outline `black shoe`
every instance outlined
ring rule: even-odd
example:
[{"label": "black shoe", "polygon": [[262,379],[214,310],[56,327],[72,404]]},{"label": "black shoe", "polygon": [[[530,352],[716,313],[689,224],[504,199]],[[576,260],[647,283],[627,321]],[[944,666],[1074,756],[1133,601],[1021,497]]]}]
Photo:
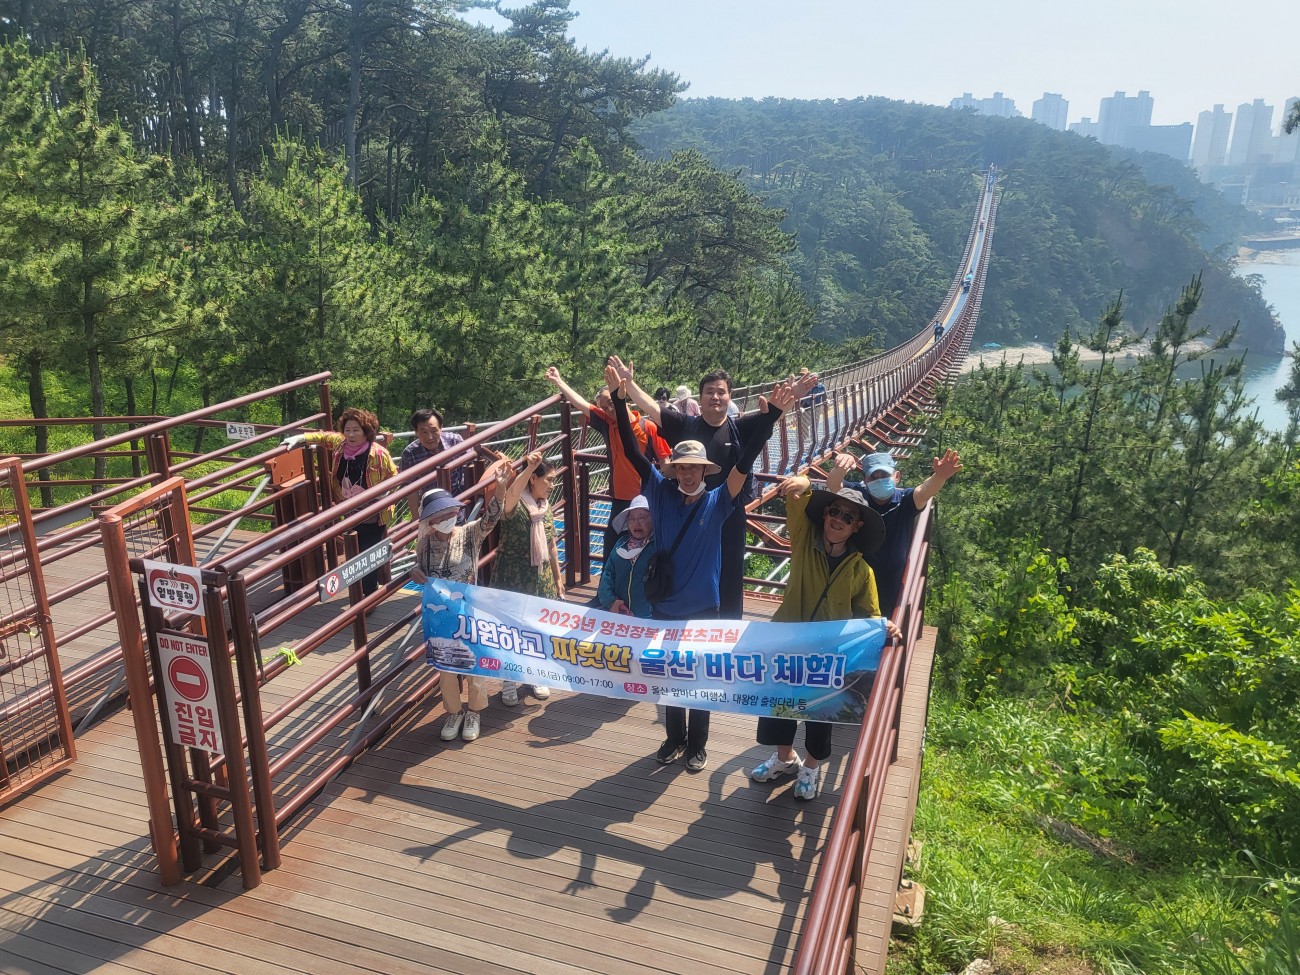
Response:
[{"label": "black shoe", "polygon": [[656,759],[662,764],[670,764],[676,761],[685,751],[685,742],[679,742],[675,743],[666,739],[656,752]]},{"label": "black shoe", "polygon": [[689,755],[686,764],[689,771],[696,772],[703,770],[707,765],[707,753],[705,749],[701,748]]}]

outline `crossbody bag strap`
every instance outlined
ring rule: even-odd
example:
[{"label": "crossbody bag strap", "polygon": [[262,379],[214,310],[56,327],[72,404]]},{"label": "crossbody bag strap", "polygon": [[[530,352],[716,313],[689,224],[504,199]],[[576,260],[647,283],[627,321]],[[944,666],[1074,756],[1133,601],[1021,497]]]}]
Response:
[{"label": "crossbody bag strap", "polygon": [[686,518],[678,532],[674,541],[671,547],[667,552],[670,559],[674,553],[683,539],[686,531],[693,519],[693,513],[688,512]]}]

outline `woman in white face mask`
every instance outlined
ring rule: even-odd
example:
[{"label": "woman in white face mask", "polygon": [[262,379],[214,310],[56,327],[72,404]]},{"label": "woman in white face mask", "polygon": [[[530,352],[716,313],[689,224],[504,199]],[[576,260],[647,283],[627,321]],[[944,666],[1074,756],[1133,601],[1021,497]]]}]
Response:
[{"label": "woman in white face mask", "polygon": [[[511,468],[508,462],[500,462],[485,475],[484,481],[491,479],[495,488],[480,518],[463,525],[455,524],[463,503],[441,488],[431,489],[422,496],[420,512],[421,534],[417,549],[417,562],[411,573],[412,580],[422,585],[431,577],[472,585],[476,580],[477,561],[482,542],[500,520],[503,510],[501,497],[511,481]],[[462,706],[459,674],[443,670],[440,680],[442,699],[447,712],[440,733],[441,740],[450,741],[459,736],[467,741],[478,739],[480,732],[480,713],[487,705],[486,677],[470,676],[465,678],[468,696],[468,711]]]}]

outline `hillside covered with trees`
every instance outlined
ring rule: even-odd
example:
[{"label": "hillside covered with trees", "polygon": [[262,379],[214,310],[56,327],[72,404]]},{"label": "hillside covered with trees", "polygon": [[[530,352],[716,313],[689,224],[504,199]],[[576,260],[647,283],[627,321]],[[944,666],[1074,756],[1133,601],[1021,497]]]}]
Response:
[{"label": "hillside covered with trees", "polygon": [[440,0],[142,0],[128,4],[27,0],[0,4],[0,130],[0,322],[9,364],[22,377],[37,416],[46,410],[48,376],[69,374],[90,391],[74,413],[165,411],[169,389],[192,378],[210,400],[330,368],[341,396],[399,416],[430,399],[454,417],[502,416],[548,392],[538,363],[559,362],[581,383],[595,378],[606,353],[619,350],[649,374],[684,381],[724,361],[742,381],[766,377],[806,354],[811,313],[784,258],[792,244],[779,219],[743,182],[690,152],[647,162],[628,135],[631,121],[669,106],[683,86],[676,77],[634,61],[577,49],[567,35],[567,3],[549,0],[516,10],[501,33],[471,26],[455,15],[464,5]]},{"label": "hillside covered with trees", "polygon": [[1201,275],[1204,287],[1200,318],[1217,336],[1239,322],[1238,343],[1255,352],[1282,352],[1283,334],[1254,285],[1232,275],[1228,262],[1240,235],[1258,227],[1258,218],[1198,181],[1190,169],[1155,153],[1126,153],[1022,119],[1004,119],[878,98],[814,102],[771,98],[761,100],[689,99],[641,121],[633,129],[652,158],[690,148],[742,174],[767,203],[786,211],[785,229],[795,235],[799,250],[790,261],[816,314],[814,335],[834,343],[867,334],[888,346],[913,333],[937,305],[951,280],[969,224],[969,202],[980,171],[993,164],[1001,171],[1002,201],[981,318],[981,335],[990,339],[1054,341],[1064,329],[1085,333],[1121,291],[1134,329],[1150,328],[1190,278]]}]

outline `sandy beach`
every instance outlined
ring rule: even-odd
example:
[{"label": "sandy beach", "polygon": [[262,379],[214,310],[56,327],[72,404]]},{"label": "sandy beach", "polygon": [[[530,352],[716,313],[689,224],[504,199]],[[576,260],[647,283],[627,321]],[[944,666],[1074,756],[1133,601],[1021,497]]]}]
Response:
[{"label": "sandy beach", "polygon": [[[1045,365],[1052,363],[1052,353],[1056,348],[1056,344],[1046,344],[1042,342],[1035,342],[1024,346],[1005,346],[1001,348],[973,348],[962,365],[961,373],[974,372],[983,363],[988,369],[996,369],[1005,358],[1006,364]],[[1147,342],[1136,342],[1111,356],[1116,360],[1134,359],[1148,350]],[[1079,355],[1079,360],[1085,363],[1094,363],[1101,360],[1101,353],[1076,344],[1075,350]],[[1187,349],[1209,347],[1203,342],[1187,342]]]},{"label": "sandy beach", "polygon": [[[974,371],[982,364],[989,368],[995,368],[1004,361],[1009,367],[1020,363],[1030,366],[1050,364],[1055,346],[1041,343],[1004,347],[996,349],[972,349],[959,371],[966,373]],[[1134,343],[1115,353],[1119,359],[1134,358],[1146,348],[1145,343]],[[1077,346],[1081,361],[1099,361],[1102,357],[1100,353],[1090,349]]]}]

